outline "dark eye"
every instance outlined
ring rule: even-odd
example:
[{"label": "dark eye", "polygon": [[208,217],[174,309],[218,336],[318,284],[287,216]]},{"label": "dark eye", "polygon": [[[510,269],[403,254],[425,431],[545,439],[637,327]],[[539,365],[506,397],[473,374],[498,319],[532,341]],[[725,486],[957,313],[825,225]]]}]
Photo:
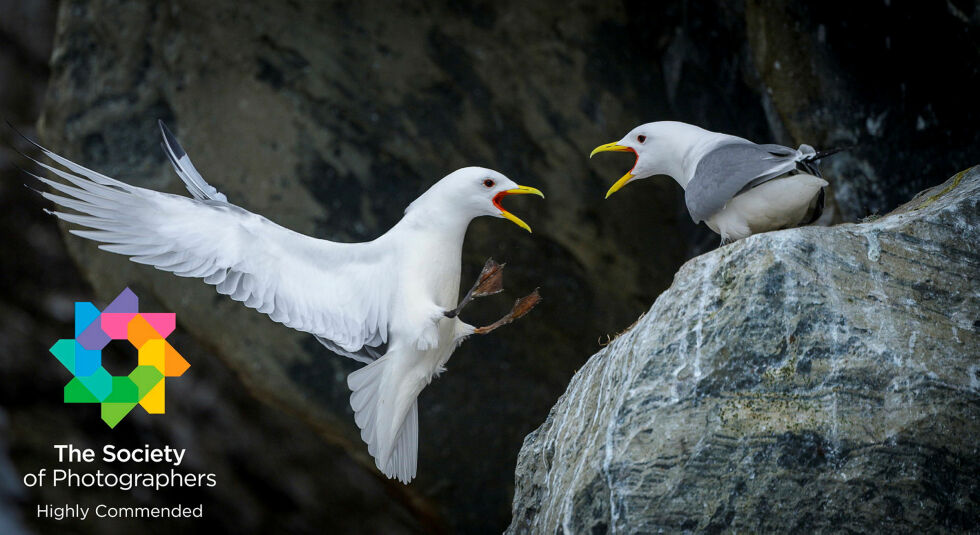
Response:
[{"label": "dark eye", "polygon": [[483,185],[488,188],[492,188],[495,184],[494,180],[488,178],[483,181]]},{"label": "dark eye", "polygon": [[637,141],[640,143],[644,143],[646,140],[646,136],[644,135],[640,135],[637,137]]}]

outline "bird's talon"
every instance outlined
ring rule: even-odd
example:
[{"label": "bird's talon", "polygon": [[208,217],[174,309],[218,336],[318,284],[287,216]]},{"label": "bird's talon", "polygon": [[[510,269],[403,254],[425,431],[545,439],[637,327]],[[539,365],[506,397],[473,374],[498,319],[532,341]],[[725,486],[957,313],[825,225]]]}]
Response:
[{"label": "bird's talon", "polygon": [[511,310],[504,316],[495,322],[489,325],[475,329],[473,334],[487,334],[498,328],[524,316],[538,304],[541,300],[539,289],[536,288],[532,293],[517,300]]},{"label": "bird's talon", "polygon": [[539,288],[535,288],[535,290],[530,294],[516,301],[512,311],[514,320],[518,319],[524,316],[529,312],[542,300],[539,292]]},{"label": "bird's talon", "polygon": [[445,312],[444,315],[449,318],[457,317],[460,312],[472,299],[496,294],[503,291],[503,268],[506,264],[499,264],[490,257],[485,264],[477,280],[455,309]]},{"label": "bird's talon", "polygon": [[503,291],[503,269],[506,264],[498,264],[491,257],[486,263],[472,291],[472,298],[493,295]]}]

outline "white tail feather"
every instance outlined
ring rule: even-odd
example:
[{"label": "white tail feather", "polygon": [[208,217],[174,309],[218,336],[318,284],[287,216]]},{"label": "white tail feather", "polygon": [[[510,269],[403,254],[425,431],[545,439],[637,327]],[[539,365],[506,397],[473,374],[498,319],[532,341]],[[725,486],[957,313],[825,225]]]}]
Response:
[{"label": "white tail feather", "polygon": [[397,388],[385,388],[385,367],[392,359],[387,355],[348,375],[347,383],[352,392],[350,402],[355,414],[355,421],[361,430],[361,437],[365,442],[379,469],[389,478],[396,478],[404,483],[410,482],[417,474],[418,428],[417,399],[413,395],[409,408],[399,410],[401,405],[408,405],[403,402],[399,403],[401,397]]}]

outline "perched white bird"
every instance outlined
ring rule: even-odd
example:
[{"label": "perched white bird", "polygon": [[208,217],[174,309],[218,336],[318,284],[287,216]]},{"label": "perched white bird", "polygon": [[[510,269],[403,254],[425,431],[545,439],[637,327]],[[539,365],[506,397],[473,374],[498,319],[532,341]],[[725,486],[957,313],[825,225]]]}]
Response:
[{"label": "perched white bird", "polygon": [[193,198],[148,190],[99,174],[39,146],[44,154],[67,170],[36,162],[68,183],[33,176],[64,196],[42,191],[44,198],[79,213],[50,212],[63,220],[89,229],[71,229],[70,233],[104,243],[99,248],[129,256],[131,260],[187,277],[198,277],[225,294],[289,327],[312,334],[331,351],[369,364],[347,377],[356,422],[380,471],[407,483],[416,476],[418,436],[417,396],[442,368],[462,339],[473,333],[483,334],[527,312],[538,300],[536,292],[515,305],[515,310],[491,326],[478,329],[459,320],[457,313],[470,299],[502,290],[500,267],[491,261],[462,304],[454,310],[459,294],[462,243],[470,221],[479,216],[503,217],[530,231],[527,224],[500,206],[501,198],[515,194],[543,194],[535,188],[520,186],[494,170],[475,167],[460,169],[440,180],[407,207],[403,218],[383,236],[366,243],[337,243],[299,234],[226,201],[226,197],[204,181],[172,134],[160,123],[165,151]]},{"label": "perched white bird", "polygon": [[619,141],[599,146],[589,156],[605,151],[634,152],[636,156],[634,167],[614,184],[606,193],[607,198],[631,181],[662,174],[670,176],[684,189],[687,208],[695,224],[703,221],[715,232],[721,235],[723,244],[757,233],[809,224],[819,218],[823,207],[825,180],[819,177],[815,161],[836,152],[840,149],[818,153],[806,144],[796,150],[776,144],[759,145],[739,137],[708,131],[696,126],[680,122],[662,121],[639,125]]}]

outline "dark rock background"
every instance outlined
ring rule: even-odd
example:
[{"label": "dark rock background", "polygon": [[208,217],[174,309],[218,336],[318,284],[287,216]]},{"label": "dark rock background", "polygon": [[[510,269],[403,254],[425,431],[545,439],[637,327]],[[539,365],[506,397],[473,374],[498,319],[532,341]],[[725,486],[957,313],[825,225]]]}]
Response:
[{"label": "dark rock background", "polygon": [[[222,467],[218,491],[199,498],[213,505],[212,526],[243,531],[426,531],[499,532],[509,523],[515,459],[523,437],[539,424],[572,375],[605,336],[625,329],[669,283],[681,262],[716,245],[716,236],[691,224],[672,180],[648,180],[603,203],[601,194],[630,164],[627,157],[586,160],[592,147],[617,138],[640,122],[673,118],[757,140],[828,147],[859,142],[858,148],[829,160],[824,172],[835,186],[831,221],[852,220],[893,209],[900,201],[978,160],[979,9],[969,2],[816,3],[720,2],[389,3],[124,1],[4,2],[0,26],[0,110],[27,131],[39,112],[41,141],[85,165],[140,185],[180,193],[181,188],[158,147],[156,118],[169,122],[204,175],[233,201],[295,230],[340,241],[373,238],[396,221],[405,205],[438,178],[463,165],[485,165],[547,192],[547,201],[512,201],[512,206],[536,231],[530,236],[501,220],[479,220],[472,225],[464,253],[464,280],[473,277],[488,255],[507,262],[509,297],[541,285],[545,301],[530,317],[489,339],[468,341],[421,398],[420,478],[408,488],[377,477],[352,424],[343,378],[354,365],[327,353],[315,342],[216,295],[200,282],[174,278],[95,249],[73,236],[63,242],[5,153],[0,193],[4,275],[0,405],[7,416],[5,445],[19,475],[50,461],[53,441],[183,443],[201,466]],[[65,373],[45,350],[70,327],[72,300],[94,300],[101,306],[128,284],[149,303],[177,313],[191,375],[174,383],[166,417],[130,417],[110,433],[86,407],[65,407],[59,400]],[[33,519],[32,504],[65,498],[45,493],[3,492],[32,531],[53,528]],[[470,322],[491,320],[506,309],[511,299],[500,297],[468,309]],[[134,497],[109,492],[111,499],[164,504],[174,501],[166,493]],[[128,529],[125,524],[82,523],[75,530]]]}]

